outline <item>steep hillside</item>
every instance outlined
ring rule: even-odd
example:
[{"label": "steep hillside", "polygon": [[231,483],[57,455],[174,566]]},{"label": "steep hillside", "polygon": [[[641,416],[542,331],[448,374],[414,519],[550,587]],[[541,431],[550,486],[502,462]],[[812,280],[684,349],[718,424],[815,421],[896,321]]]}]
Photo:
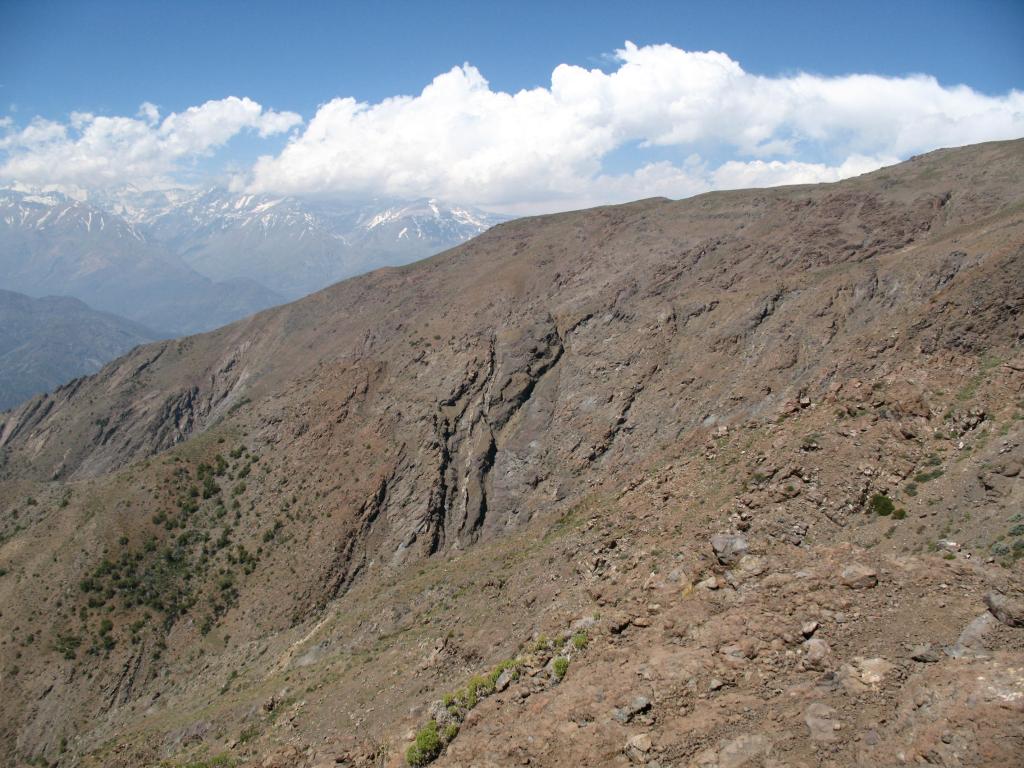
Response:
[{"label": "steep hillside", "polygon": [[48,391],[75,378],[98,371],[102,365],[138,345],[156,339],[156,333],[123,318],[93,310],[80,301],[65,297],[50,297],[35,299],[17,293],[0,290],[0,410],[6,410],[34,395]]},{"label": "steep hillside", "polygon": [[[428,261],[365,275],[211,333],[137,348],[101,371],[0,416],[0,634],[0,739],[13,759],[39,758],[62,765],[175,765],[219,755],[249,765],[401,764],[410,729],[435,722],[447,765],[882,765],[923,759],[944,765],[1001,765],[1023,749],[1024,633],[1020,628],[1024,411],[1024,142],[1009,142],[938,152],[840,184],[711,194],[677,202],[658,200],[509,222]],[[419,757],[434,756],[428,724]],[[506,660],[509,674],[476,679]]]}]

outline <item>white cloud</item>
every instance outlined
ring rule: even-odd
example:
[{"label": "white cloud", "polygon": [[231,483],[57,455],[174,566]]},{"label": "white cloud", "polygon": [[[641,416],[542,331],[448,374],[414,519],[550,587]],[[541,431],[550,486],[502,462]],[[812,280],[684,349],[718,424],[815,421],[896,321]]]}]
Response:
[{"label": "white cloud", "polygon": [[[638,47],[629,43],[613,57],[609,72],[561,63],[552,73],[550,85],[511,93],[494,90],[477,69],[467,63],[437,76],[418,95],[390,97],[372,104],[341,96],[324,103],[278,154],[263,156],[233,181],[237,188],[278,193],[357,196],[440,197],[512,212],[552,210],[659,195],[679,197],[714,188],[839,180],[934,148],[1024,136],[1024,92],[991,97],[964,86],[946,87],[929,76],[889,77],[856,74],[842,77],[753,75],[724,53],[684,51],[668,45]],[[85,187],[120,179],[166,181],[190,159],[209,154],[243,129],[264,136],[286,132],[302,122],[297,115],[264,110],[252,100],[231,98],[205,104],[161,119],[154,104],[143,104],[136,119],[74,114],[67,124],[39,120],[0,137],[0,177],[30,182],[55,175]],[[626,167],[611,173],[604,166]]]},{"label": "white cloud", "polygon": [[228,97],[168,115],[161,120],[157,106],[147,102],[141,106],[137,117],[110,117],[81,112],[72,113],[66,123],[37,118],[22,129],[12,129],[11,124],[0,138],[0,179],[24,185],[82,187],[88,189],[130,183],[145,187],[172,183],[183,162],[209,155],[243,130],[252,130],[263,136],[284,132],[301,123],[301,117],[294,113],[266,110],[249,98]]},{"label": "white cloud", "polygon": [[[468,64],[438,76],[419,95],[395,97],[371,105],[342,97],[326,103],[277,156],[261,157],[243,183],[253,190],[295,193],[379,194],[407,197],[428,194],[511,210],[546,210],[653,195],[681,196],[711,188],[834,180],[866,171],[928,149],[1024,135],[1024,94],[1015,91],[997,98],[962,87],[944,87],[926,75],[898,78],[863,75],[829,78],[804,74],[777,78],[752,75],[723,52],[688,52],[666,45],[638,47],[629,43],[616,54],[617,69],[609,72],[563,64],[553,70],[550,87],[508,93],[492,90],[479,71]],[[615,149],[634,145],[669,149],[685,157],[696,151],[733,158],[713,170],[685,162],[654,162],[619,176],[602,174],[602,159]]]},{"label": "white cloud", "polygon": [[714,188],[733,188],[764,187],[793,184],[832,182],[871,171],[883,166],[898,162],[899,158],[893,156],[871,157],[854,154],[838,165],[832,166],[821,163],[809,163],[797,161],[755,160],[746,162],[726,161],[709,175]]}]

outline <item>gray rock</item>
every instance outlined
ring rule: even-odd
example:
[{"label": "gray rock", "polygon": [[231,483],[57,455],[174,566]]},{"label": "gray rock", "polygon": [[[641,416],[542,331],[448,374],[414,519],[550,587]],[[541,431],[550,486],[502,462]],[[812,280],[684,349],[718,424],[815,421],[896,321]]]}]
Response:
[{"label": "gray rock", "polygon": [[939,652],[930,644],[923,644],[915,647],[911,652],[911,659],[921,663],[934,663],[940,660]]},{"label": "gray rock", "polygon": [[831,649],[827,642],[819,638],[813,638],[806,641],[803,645],[806,654],[804,658],[804,666],[810,669],[824,669],[831,657]]},{"label": "gray rock", "polygon": [[718,768],[751,768],[762,763],[762,759],[771,753],[772,743],[766,736],[759,734],[754,735],[746,734],[733,739],[722,746],[718,755]]},{"label": "gray rock", "polygon": [[838,724],[834,719],[836,711],[822,702],[813,702],[805,709],[804,719],[810,733],[812,740],[822,742],[834,742],[837,738],[836,733],[839,729]]},{"label": "gray rock", "polygon": [[717,534],[711,537],[711,546],[717,559],[720,564],[728,566],[732,565],[739,561],[748,552],[748,543],[743,535],[733,534]]},{"label": "gray rock", "polygon": [[512,670],[506,669],[499,676],[495,682],[495,691],[500,692],[506,690],[514,679],[516,674]]},{"label": "gray rock", "polygon": [[843,569],[840,575],[841,580],[844,585],[852,589],[861,589],[872,588],[878,584],[877,572],[873,569],[867,566],[859,564],[850,564]]},{"label": "gray rock", "polygon": [[646,755],[650,752],[653,747],[653,742],[648,734],[642,733],[629,737],[624,748],[624,752],[631,761],[635,763],[642,764],[646,762]]},{"label": "gray rock", "polygon": [[961,633],[956,643],[952,646],[945,649],[946,654],[953,658],[976,657],[988,657],[988,653],[985,644],[985,636],[998,625],[998,620],[989,612],[980,615],[970,622]]},{"label": "gray rock", "polygon": [[643,696],[636,696],[631,701],[627,708],[627,712],[632,716],[648,711],[651,707],[651,703],[650,700]]},{"label": "gray rock", "polygon": [[637,715],[647,712],[651,707],[651,703],[649,699],[643,696],[636,696],[624,707],[613,710],[612,716],[616,721],[624,724],[629,722]]},{"label": "gray rock", "polygon": [[992,615],[1005,625],[1012,627],[1024,627],[1024,601],[1015,600],[995,591],[991,591],[984,596],[985,603]]}]

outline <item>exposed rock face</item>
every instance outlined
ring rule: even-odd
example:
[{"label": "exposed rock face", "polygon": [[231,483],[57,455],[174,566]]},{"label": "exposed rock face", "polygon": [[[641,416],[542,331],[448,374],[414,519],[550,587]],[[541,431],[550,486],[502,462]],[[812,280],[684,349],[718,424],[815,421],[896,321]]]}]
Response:
[{"label": "exposed rock face", "polygon": [[[464,246],[408,268],[378,271],[206,335],[141,347],[92,376],[0,416],[0,592],[6,643],[0,646],[0,739],[18,759],[58,759],[63,735],[82,765],[129,766],[229,752],[248,764],[314,765],[343,756],[354,765],[400,759],[406,734],[434,715],[443,744],[440,765],[691,765],[802,764],[875,765],[978,753],[991,765],[1018,752],[1019,641],[1013,603],[990,597],[982,632],[959,638],[990,592],[1021,594],[1015,544],[1024,433],[1019,413],[1024,296],[1024,143],[1002,143],[935,154],[837,185],[718,194],[677,202],[658,200],[502,224]],[[490,678],[496,664],[527,656],[523,669]]]},{"label": "exposed rock face", "polygon": [[1024,627],[1024,601],[1008,597],[998,592],[993,591],[985,594],[985,603],[988,607],[991,614],[1004,624],[1011,627]]}]

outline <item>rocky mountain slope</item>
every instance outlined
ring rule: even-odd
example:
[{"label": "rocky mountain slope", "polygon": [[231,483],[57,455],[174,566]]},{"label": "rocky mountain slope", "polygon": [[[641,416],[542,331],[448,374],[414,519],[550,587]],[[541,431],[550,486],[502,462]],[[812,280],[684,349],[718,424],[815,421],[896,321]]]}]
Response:
[{"label": "rocky mountain slope", "polygon": [[140,344],[154,340],[157,336],[154,332],[120,317],[95,311],[80,301],[64,297],[31,298],[22,294],[0,290],[0,410],[6,410],[34,395],[48,391],[75,378],[98,371],[103,364]]},{"label": "rocky mountain slope", "polygon": [[379,270],[207,334],[140,347],[88,377],[0,417],[0,742],[13,764],[322,766],[347,764],[749,766],[1008,765],[1024,750],[1021,471],[1024,460],[1024,141],[940,151],[839,184],[710,194],[678,202],[660,200],[503,223],[460,247],[408,267]]}]

